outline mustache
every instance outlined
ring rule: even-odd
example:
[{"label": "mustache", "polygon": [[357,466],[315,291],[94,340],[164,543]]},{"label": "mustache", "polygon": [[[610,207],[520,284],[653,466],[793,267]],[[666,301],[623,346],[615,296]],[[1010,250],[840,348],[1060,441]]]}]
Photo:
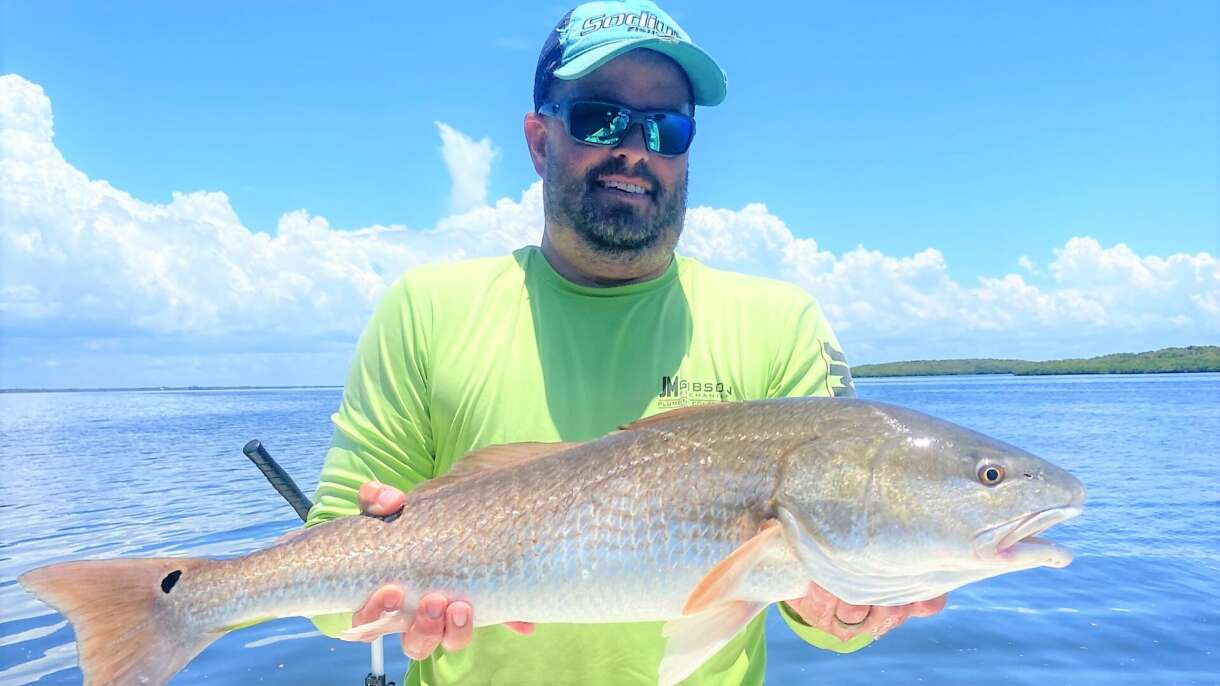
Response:
[{"label": "mustache", "polygon": [[630,168],[621,157],[613,157],[591,169],[586,176],[586,183],[588,188],[592,189],[597,187],[597,179],[602,175],[615,174],[627,176],[633,176],[647,181],[652,189],[652,195],[657,196],[661,195],[664,189],[658,178],[648,169],[642,159]]}]

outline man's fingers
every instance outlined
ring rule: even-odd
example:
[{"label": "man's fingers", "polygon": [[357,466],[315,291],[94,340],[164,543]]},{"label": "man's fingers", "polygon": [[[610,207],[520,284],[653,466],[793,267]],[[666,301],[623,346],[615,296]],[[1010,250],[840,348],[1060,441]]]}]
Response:
[{"label": "man's fingers", "polygon": [[941,611],[945,607],[947,600],[947,595],[943,595],[937,598],[912,604],[911,609],[910,616],[915,617],[926,617],[934,615]]},{"label": "man's fingers", "polygon": [[528,635],[533,633],[535,626],[533,623],[525,622],[507,622],[503,625],[518,634],[523,635]]},{"label": "man's fingers", "polygon": [[381,517],[392,515],[402,509],[405,499],[405,494],[398,489],[375,481],[370,481],[361,485],[358,494],[358,502],[360,509],[363,514]]},{"label": "man's fingers", "polygon": [[839,601],[835,611],[835,617],[843,623],[851,625],[859,624],[864,621],[869,617],[871,607],[866,605],[853,605]]},{"label": "man's fingers", "polygon": [[909,605],[891,607],[879,606],[873,607],[868,619],[862,625],[852,632],[853,634],[868,633],[875,638],[879,638],[904,622],[910,615],[911,609]]},{"label": "man's fingers", "polygon": [[446,613],[444,632],[441,644],[447,652],[456,652],[466,647],[471,640],[473,625],[472,609],[469,603],[462,601],[455,601],[448,606]]},{"label": "man's fingers", "polygon": [[860,634],[869,634],[877,638],[894,629],[911,616],[925,617],[937,613],[944,607],[947,597],[943,596],[930,600],[895,607],[880,606],[854,605],[842,601],[815,583],[811,583],[805,597],[788,602],[809,625],[827,632],[842,641],[847,641]]},{"label": "man's fingers", "polygon": [[[878,639],[902,624],[911,617],[926,617],[936,614],[944,608],[948,597],[943,595],[937,598],[905,605],[889,607],[884,606],[850,606],[841,602],[836,611],[837,620],[828,631],[841,640],[848,640],[858,634],[867,633]],[[862,607],[868,610],[866,618],[857,626],[842,626],[851,623],[851,619],[858,616],[858,610]]]},{"label": "man's fingers", "polygon": [[416,612],[415,618],[410,629],[402,635],[403,652],[413,660],[422,660],[428,657],[440,643],[444,634],[445,616],[448,604],[444,596],[432,592],[422,598]]},{"label": "man's fingers", "polygon": [[868,633],[877,638],[899,626],[910,617],[926,617],[941,612],[947,601],[946,594],[930,600],[895,607],[879,606],[853,605],[839,600],[816,584],[811,584],[806,597],[789,602],[809,625],[827,632],[844,642],[862,633]]},{"label": "man's fingers", "polygon": [[858,634],[868,632],[870,628],[879,622],[880,613],[876,611],[886,609],[877,607],[853,605],[839,601],[833,606],[833,610],[825,623],[819,627],[830,633],[841,641],[847,641]]},{"label": "man's fingers", "polygon": [[385,612],[392,612],[400,609],[404,593],[403,589],[399,585],[387,584],[374,591],[364,606],[353,615],[353,626],[369,623],[377,619]]},{"label": "man's fingers", "polygon": [[833,621],[833,613],[839,602],[837,598],[817,584],[811,582],[805,597],[788,601],[788,605],[810,626],[825,630]]}]

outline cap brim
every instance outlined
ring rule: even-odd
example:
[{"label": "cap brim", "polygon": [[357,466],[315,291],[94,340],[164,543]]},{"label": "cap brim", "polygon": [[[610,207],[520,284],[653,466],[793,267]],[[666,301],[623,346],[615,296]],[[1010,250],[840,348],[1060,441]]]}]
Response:
[{"label": "cap brim", "polygon": [[552,72],[556,78],[567,80],[577,79],[587,75],[615,57],[635,49],[646,48],[667,55],[678,63],[686,73],[693,90],[694,103],[699,106],[714,106],[720,104],[725,98],[727,90],[727,77],[710,55],[692,43],[667,40],[652,36],[644,36],[634,40],[619,41],[591,49],[573,58],[568,63]]}]

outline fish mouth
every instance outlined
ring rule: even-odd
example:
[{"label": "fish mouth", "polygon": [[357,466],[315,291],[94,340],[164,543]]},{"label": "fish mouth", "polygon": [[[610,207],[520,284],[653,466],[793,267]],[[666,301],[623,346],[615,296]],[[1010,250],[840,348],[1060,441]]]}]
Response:
[{"label": "fish mouth", "polygon": [[1073,555],[1070,551],[1037,536],[1054,525],[1078,516],[1083,509],[1077,504],[1049,508],[1021,516],[982,531],[975,538],[975,552],[978,557],[1005,565],[1022,568],[1040,566],[1065,567],[1072,561]]}]

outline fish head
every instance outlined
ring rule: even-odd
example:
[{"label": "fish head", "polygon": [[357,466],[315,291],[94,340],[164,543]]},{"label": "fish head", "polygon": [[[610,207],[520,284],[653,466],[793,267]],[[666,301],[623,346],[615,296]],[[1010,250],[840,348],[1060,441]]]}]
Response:
[{"label": "fish head", "polygon": [[1037,536],[1049,527],[1080,514],[1086,493],[1080,481],[1064,470],[1028,452],[957,425],[904,408],[857,400],[841,420],[827,423],[827,429],[790,456],[781,490],[785,524],[806,566],[824,576],[837,574],[846,583],[854,583],[861,591],[838,597],[857,604],[895,604],[932,598],[969,582],[1009,572],[1043,566],[1064,567],[1073,559],[1069,551]]}]

